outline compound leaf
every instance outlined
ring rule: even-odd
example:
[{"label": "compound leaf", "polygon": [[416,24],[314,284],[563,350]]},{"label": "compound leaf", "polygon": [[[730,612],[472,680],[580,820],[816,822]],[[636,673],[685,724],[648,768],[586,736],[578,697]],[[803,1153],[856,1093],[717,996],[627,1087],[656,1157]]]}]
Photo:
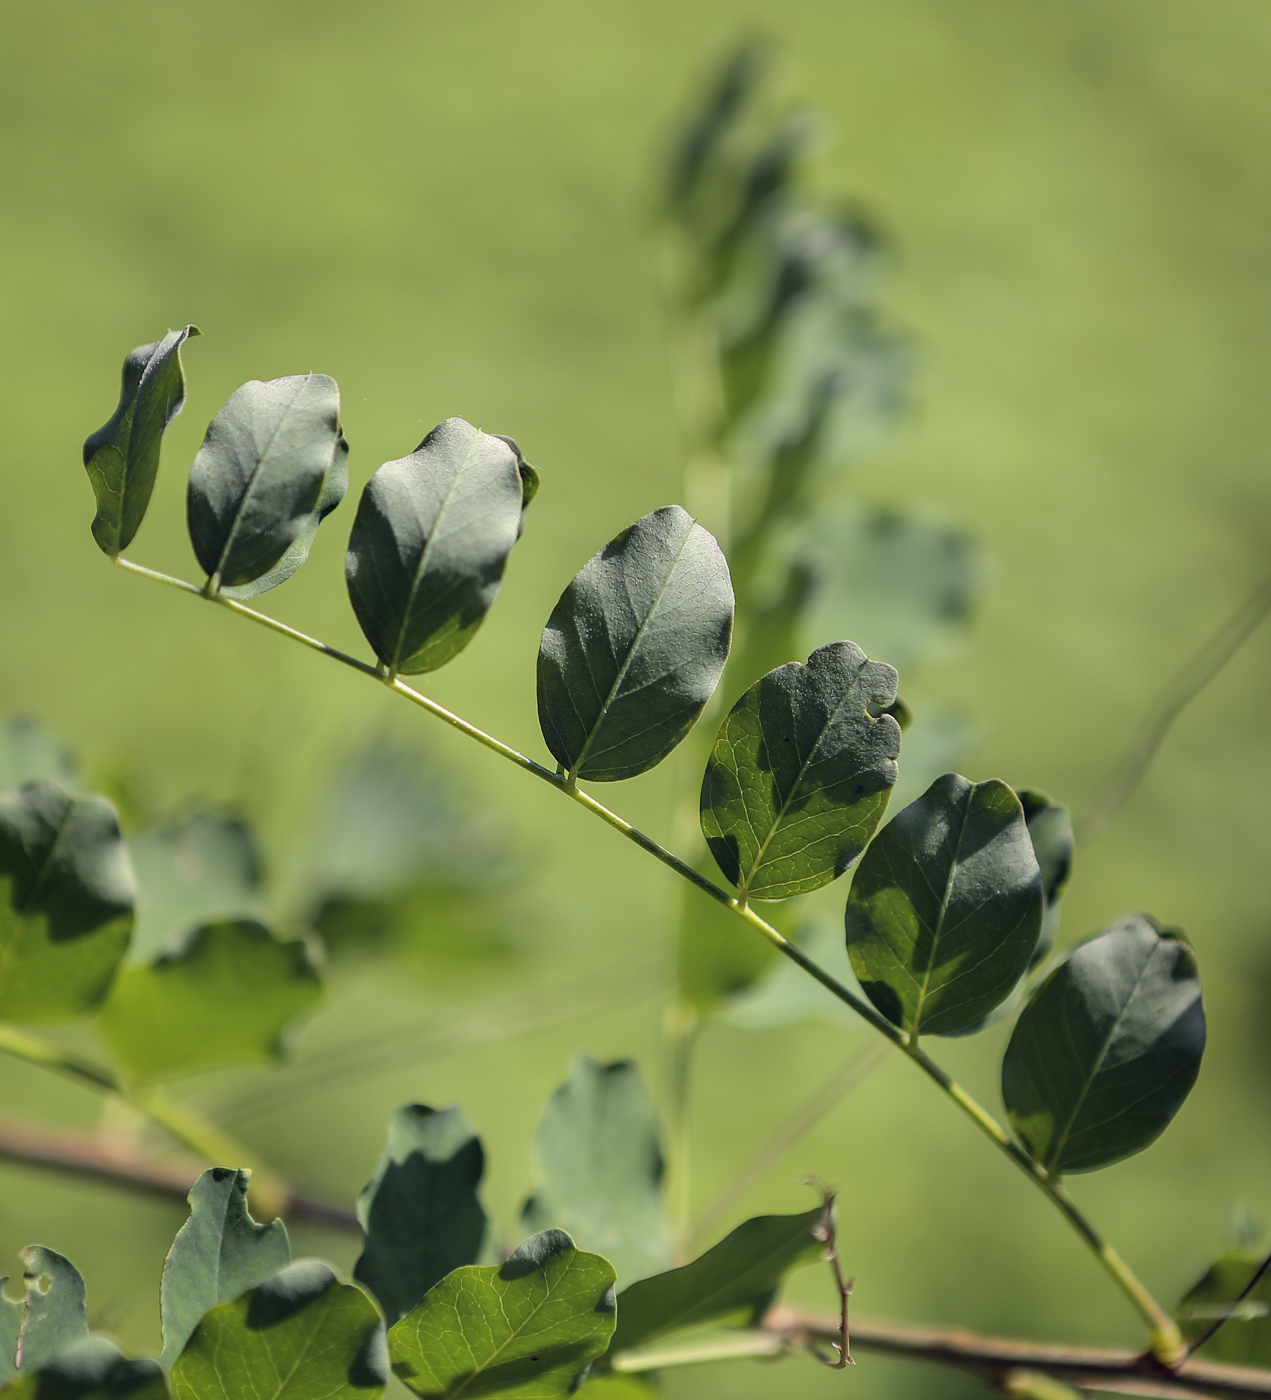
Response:
[{"label": "compound leaf", "polygon": [[416,674],[440,668],[467,646],[497,597],[508,556],[518,537],[529,490],[522,481],[519,451],[506,440],[481,431],[460,418],[452,418],[434,428],[411,455],[381,465],[364,489],[353,526],[346,561],[346,581],[356,618],[379,661],[392,673]]},{"label": "compound leaf", "polygon": [[[218,588],[260,584],[242,596],[264,591],[265,580],[298,541],[317,527],[314,520],[329,479],[338,486],[346,450],[339,422],[339,392],[335,381],[326,375],[310,374],[247,383],[234,392],[213,418],[191,469],[187,497],[187,516],[190,536],[199,564]],[[303,561],[303,556],[273,581],[280,582]],[[327,510],[334,506],[328,491]]]},{"label": "compound leaf", "polygon": [[543,632],[538,659],[538,709],[541,728],[550,752],[573,777],[615,782],[654,767],[683,739],[718,685],[730,646],[734,601],[727,563],[714,538],[677,505],[650,512],[618,535],[586,564],[562,594]]},{"label": "compound leaf", "polygon": [[124,1358],[112,1343],[104,1338],[85,1336],[61,1349],[57,1355],[34,1372],[24,1367],[17,1380],[3,1392],[9,1400],[167,1400],[168,1393],[160,1364],[149,1358]]},{"label": "compound leaf", "polygon": [[112,418],[84,442],[83,458],[97,501],[97,513],[92,524],[93,537],[104,552],[113,558],[132,541],[145,514],[156,478],[163,432],[184,405],[185,389],[179,350],[187,339],[200,333],[195,326],[187,326],[151,344],[135,347],[124,360],[120,402]]},{"label": "compound leaf", "polygon": [[894,716],[877,712],[896,701],[897,674],[891,666],[869,660],[853,642],[838,642],[814,651],[805,665],[793,661],[770,672],[747,690],[721,725],[701,789],[701,825],[720,869],[745,897],[780,900],[816,889],[841,876],[862,853],[881,818],[896,778],[901,729]]},{"label": "compound leaf", "polygon": [[1206,1025],[1195,959],[1187,945],[1143,916],[1130,916],[1075,948],[1034,991],[1017,1022],[1003,1061],[1002,1092],[1011,1124],[1027,1150],[1050,1174],[1096,1170],[1138,1152],[1155,1140],[1173,1118],[1196,1080],[1206,1040]]},{"label": "compound leaf", "polygon": [[1028,831],[1041,872],[1044,904],[1041,933],[1032,960],[1033,965],[1040,963],[1053,949],[1059,925],[1062,894],[1070,878],[1075,843],[1069,808],[1038,789],[1022,788],[1016,790],[1024,812]]},{"label": "compound leaf", "polygon": [[0,796],[0,1020],[50,1022],[72,1020],[89,1011],[102,999],[127,948],[133,921],[133,882],[114,809],[101,798],[72,798],[55,783],[41,780]]},{"label": "compound leaf", "polygon": [[247,1208],[248,1171],[218,1167],[204,1171],[189,1193],[190,1216],[177,1233],[164,1265],[161,1286],[163,1366],[170,1368],[200,1321],[212,1307],[232,1300],[265,1281],[291,1260],[287,1230],[281,1219],[262,1225],[253,1220]]},{"label": "compound leaf", "polygon": [[322,980],[305,940],[278,941],[264,925],[252,920],[231,920],[199,927],[185,947],[148,965],[123,968],[97,1021],[98,1034],[114,1060],[140,1079],[154,1081],[224,1066],[273,1062],[285,1052],[284,1029],[297,1017],[313,1008],[322,997]]},{"label": "compound leaf", "polygon": [[831,1202],[799,1215],[754,1217],[732,1231],[725,1239],[690,1264],[632,1284],[618,1297],[619,1319],[612,1346],[614,1354],[640,1346],[672,1331],[712,1323],[729,1322],[754,1323],[766,1312],[783,1279],[791,1270],[820,1258],[830,1237],[833,1207]]},{"label": "compound leaf", "polygon": [[1259,1257],[1240,1250],[1231,1250],[1220,1256],[1205,1274],[1184,1296],[1177,1310],[1177,1317],[1186,1342],[1194,1345],[1221,1319],[1223,1324],[1210,1341],[1200,1348],[1197,1354],[1209,1360],[1254,1367],[1271,1367],[1271,1275],[1264,1275],[1240,1302],[1236,1303],[1263,1262]]},{"label": "compound leaf", "polygon": [[656,1119],[634,1062],[624,1060],[602,1065],[588,1057],[581,1057],[569,1079],[550,1098],[535,1137],[535,1158],[541,1185],[525,1204],[522,1220],[527,1228],[542,1230],[554,1225],[565,1230],[578,1244],[610,1260],[622,1285],[668,1268],[671,1248],[662,1190],[664,1166]]},{"label": "compound leaf", "polygon": [[605,1352],[614,1330],[614,1270],[605,1258],[579,1250],[562,1230],[548,1230],[526,1240],[501,1266],[468,1266],[455,1270],[426,1294],[418,1306],[389,1331],[389,1350],[394,1373],[424,1400],[449,1400],[460,1395],[495,1397],[514,1394],[521,1400],[564,1400],[588,1364]]},{"label": "compound leaf", "polygon": [[401,1108],[390,1125],[388,1144],[374,1175],[359,1197],[357,1211],[364,1235],[364,1249],[354,1268],[354,1277],[374,1292],[391,1327],[417,1305],[426,1292],[454,1269],[477,1261],[488,1223],[477,1193],[484,1170],[484,1148],[457,1107],[440,1110],[414,1103]]},{"label": "compound leaf", "polygon": [[380,1396],[388,1379],[382,1321],[373,1302],[358,1287],[341,1281],[329,1265],[314,1258],[294,1262],[240,1297],[212,1308],[197,1326],[172,1368],[171,1377],[176,1400],[371,1400]]},{"label": "compound leaf", "polygon": [[1042,918],[1042,880],[1019,800],[1007,785],[996,780],[975,784],[956,774],[946,774],[884,828],[866,852],[855,875],[846,910],[847,943],[852,966],[866,994],[882,1014],[912,1035],[954,1033],[975,1024],[1007,997],[1027,967],[1037,942]]}]

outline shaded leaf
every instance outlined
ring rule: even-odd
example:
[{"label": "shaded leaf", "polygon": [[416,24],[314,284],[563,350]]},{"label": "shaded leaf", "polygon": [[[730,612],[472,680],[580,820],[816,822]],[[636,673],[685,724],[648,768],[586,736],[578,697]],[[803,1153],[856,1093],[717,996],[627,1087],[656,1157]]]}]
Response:
[{"label": "shaded leaf", "polygon": [[1032,960],[1034,966],[1040,963],[1053,949],[1059,925],[1062,894],[1070,878],[1075,842],[1069,808],[1038,789],[1023,788],[1015,790],[1024,810],[1028,831],[1041,870],[1044,903],[1041,933]]},{"label": "shaded leaf", "polygon": [[587,1365],[605,1352],[614,1330],[614,1270],[604,1258],[576,1249],[564,1231],[550,1230],[527,1239],[501,1266],[459,1268],[428,1292],[418,1306],[389,1332],[389,1348],[393,1372],[425,1400],[447,1400],[458,1395],[496,1397],[514,1394],[522,1400],[564,1400]]},{"label": "shaded leaf", "polygon": [[625,1289],[618,1299],[619,1316],[611,1350],[616,1354],[647,1343],[664,1334],[684,1328],[719,1322],[754,1323],[766,1312],[783,1279],[791,1270],[820,1258],[825,1249],[833,1202],[798,1215],[757,1217],[747,1221],[690,1264],[638,1282]]},{"label": "shaded leaf", "polygon": [[232,1300],[265,1281],[291,1260],[287,1229],[281,1219],[262,1225],[252,1219],[247,1206],[249,1171],[219,1167],[204,1171],[189,1193],[190,1216],[178,1231],[164,1264],[161,1287],[163,1365],[169,1369],[202,1319],[212,1307]]},{"label": "shaded leaf", "polygon": [[1037,943],[1042,913],[1041,877],[1019,801],[1009,787],[996,780],[975,784],[956,774],[946,774],[884,828],[867,851],[855,875],[846,910],[847,943],[852,966],[866,994],[884,1016],[913,1035],[952,1033],[973,1025],[1006,998],[1025,971]]},{"label": "shaded leaf", "polygon": [[1235,1303],[1263,1262],[1262,1258],[1243,1250],[1232,1250],[1221,1255],[1183,1298],[1177,1310],[1177,1317],[1185,1340],[1193,1345],[1222,1318],[1224,1323],[1211,1340],[1196,1353],[1207,1360],[1252,1367],[1271,1367],[1271,1275],[1264,1275],[1239,1304]]},{"label": "shaded leaf", "polygon": [[893,716],[876,711],[895,702],[897,677],[893,667],[869,660],[853,642],[838,642],[813,652],[806,666],[793,661],[768,673],[743,695],[721,725],[703,781],[700,804],[702,828],[716,862],[741,895],[759,899],[782,899],[817,889],[843,874],[857,859],[877,828],[896,777],[901,730]]},{"label": "shaded leaf", "polygon": [[664,1168],[656,1119],[635,1064],[627,1059],[602,1065],[589,1057],[580,1057],[569,1079],[551,1096],[537,1130],[534,1147],[539,1186],[524,1207],[522,1223],[533,1231],[555,1226],[563,1229],[580,1245],[610,1260],[622,1285],[669,1267],[671,1246],[662,1187]]},{"label": "shaded leaf", "polygon": [[85,1286],[76,1268],[61,1255],[40,1245],[32,1245],[20,1251],[24,1266],[24,1299],[17,1303],[2,1293],[8,1277],[0,1277],[0,1386],[18,1375],[27,1375],[48,1364],[63,1349],[88,1335]]},{"label": "shaded leaf", "polygon": [[264,581],[293,546],[309,532],[328,481],[327,509],[336,503],[329,498],[345,469],[342,458],[347,452],[339,425],[339,390],[334,380],[325,375],[311,374],[249,382],[236,390],[213,418],[191,470],[187,495],[187,516],[191,540],[200,566],[218,588],[261,583],[243,597],[263,591]]},{"label": "shaded leaf", "polygon": [[364,1249],[354,1268],[354,1277],[375,1293],[390,1327],[412,1310],[428,1290],[456,1268],[477,1262],[488,1223],[477,1192],[484,1170],[484,1148],[456,1106],[441,1111],[414,1103],[399,1110],[390,1125],[388,1144],[374,1175],[359,1197],[357,1211],[364,1235]]},{"label": "shaded leaf", "polygon": [[199,1324],[172,1368],[171,1379],[176,1400],[364,1400],[381,1395],[388,1378],[382,1321],[372,1301],[358,1287],[341,1281],[329,1265],[312,1258],[292,1263],[239,1298],[211,1309]]},{"label": "shaded leaf", "polygon": [[727,564],[714,538],[677,505],[649,513],[620,534],[588,561],[563,593],[544,630],[538,656],[538,712],[543,735],[554,758],[574,777],[606,782],[631,777],[656,765],[682,740],[717,687],[729,651],[734,599]]},{"label": "shaded leaf", "polygon": [[92,525],[93,536],[102,550],[113,558],[133,540],[148,507],[158,469],[162,436],[167,426],[182,408],[186,396],[179,350],[187,339],[200,333],[195,326],[187,326],[180,331],[169,331],[162,340],[134,348],[124,360],[120,402],[112,418],[84,442],[83,458],[97,501],[97,513]]},{"label": "shaded leaf", "polygon": [[1197,1077],[1206,1039],[1206,1025],[1195,959],[1190,949],[1144,916],[1130,916],[1074,948],[1032,994],[1016,1024],[1003,1061],[1002,1094],[1013,1129],[1034,1159],[1053,1174],[1094,1170],[1135,1154],[1156,1139],[1178,1111]]},{"label": "shaded leaf", "polygon": [[55,783],[40,781],[0,796],[0,1019],[36,1022],[67,1021],[87,1013],[102,999],[127,948],[133,921],[133,882],[114,809],[100,798],[71,798]]},{"label": "shaded leaf", "polygon": [[351,534],[345,575],[356,618],[379,661],[393,674],[427,672],[444,665],[468,645],[496,598],[509,554],[518,537],[527,493],[519,470],[520,454],[506,440],[483,432],[457,417],[436,426],[411,455],[381,465],[364,489]]},{"label": "shaded leaf", "polygon": [[65,1348],[38,1370],[31,1372],[24,1368],[21,1378],[3,1392],[10,1400],[167,1400],[167,1388],[160,1364],[149,1358],[126,1359],[109,1340],[85,1336]]},{"label": "shaded leaf", "polygon": [[74,757],[61,741],[44,729],[30,716],[18,716],[7,721],[0,728],[0,792],[14,790],[30,782],[45,780],[56,783],[69,792],[76,792],[80,785],[78,765]]},{"label": "shaded leaf", "polygon": [[114,1060],[138,1078],[154,1081],[224,1066],[273,1062],[285,1052],[284,1030],[292,1020],[314,1008],[322,996],[322,979],[304,940],[277,941],[266,927],[252,920],[233,920],[201,926],[182,950],[161,957],[150,965],[123,968],[97,1021],[98,1034]]}]

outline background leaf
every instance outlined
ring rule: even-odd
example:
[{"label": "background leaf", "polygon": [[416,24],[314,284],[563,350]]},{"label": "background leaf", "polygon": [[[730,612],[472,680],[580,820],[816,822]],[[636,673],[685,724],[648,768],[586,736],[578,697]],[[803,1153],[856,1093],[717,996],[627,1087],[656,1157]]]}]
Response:
[{"label": "background leaf", "polygon": [[62,1350],[38,1370],[30,1373],[25,1367],[20,1378],[3,1393],[11,1400],[167,1400],[167,1388],[160,1365],[151,1358],[125,1359],[113,1344],[104,1338],[85,1336]]},{"label": "background leaf", "polygon": [[354,1268],[354,1277],[374,1292],[390,1327],[413,1309],[425,1293],[455,1268],[477,1262],[488,1225],[477,1191],[484,1171],[484,1148],[456,1106],[441,1111],[415,1103],[399,1110],[390,1125],[388,1144],[373,1177],[359,1197],[357,1211],[364,1235],[364,1249]]},{"label": "background leaf", "polygon": [[1002,1094],[1012,1126],[1027,1150],[1047,1171],[1057,1174],[1096,1170],[1142,1150],[1160,1135],[1181,1106],[1197,1077],[1206,1039],[1206,1025],[1195,959],[1190,949],[1144,916],[1130,916],[1073,949],[1032,994],[1016,1024],[1003,1061]]},{"label": "background leaf", "polygon": [[613,781],[633,776],[656,765],[683,739],[717,686],[727,658],[732,631],[733,597],[727,563],[715,540],[679,506],[668,506],[640,518],[591,558],[562,594],[544,630],[538,657],[538,707],[540,724],[549,750],[568,773],[595,781]]},{"label": "background leaf", "polygon": [[163,1365],[169,1369],[204,1315],[214,1306],[233,1300],[267,1279],[291,1260],[287,1229],[281,1219],[262,1225],[253,1220],[247,1208],[248,1171],[219,1167],[204,1171],[189,1193],[190,1216],[177,1233],[164,1264],[161,1287]]},{"label": "background leaf", "polygon": [[187,339],[200,333],[193,325],[169,333],[157,342],[136,347],[124,360],[120,403],[111,419],[84,442],[83,458],[97,501],[97,513],[92,525],[93,537],[104,552],[113,557],[132,542],[145,514],[157,474],[163,432],[183,406],[186,395],[179,350]]},{"label": "background leaf", "polygon": [[1221,1317],[1226,1319],[1212,1340],[1198,1350],[1197,1354],[1205,1359],[1252,1367],[1271,1367],[1271,1276],[1265,1275],[1234,1310],[1231,1306],[1244,1290],[1262,1263],[1262,1258],[1245,1250],[1230,1250],[1219,1257],[1182,1299],[1176,1312],[1185,1340],[1194,1345]]},{"label": "background leaf", "polygon": [[47,731],[29,716],[17,716],[0,725],[0,792],[14,790],[29,782],[44,780],[56,783],[68,792],[75,793],[80,787],[78,765],[73,755],[58,738]]},{"label": "background leaf", "polygon": [[613,1269],[603,1257],[577,1250],[566,1233],[553,1229],[527,1239],[501,1266],[459,1268],[426,1294],[421,1303],[389,1332],[389,1346],[393,1372],[424,1400],[446,1400],[459,1394],[497,1396],[514,1394],[522,1400],[564,1400],[587,1365],[605,1351],[614,1330]]},{"label": "background leaf", "polygon": [[313,1258],[295,1261],[241,1297],[213,1308],[200,1322],[172,1369],[171,1379],[176,1400],[350,1400],[370,1400],[381,1395],[388,1378],[382,1321],[372,1301],[357,1287],[341,1281],[329,1265]]},{"label": "background leaf", "polygon": [[580,1057],[569,1079],[550,1098],[536,1132],[534,1150],[539,1186],[525,1204],[522,1219],[525,1227],[537,1231],[553,1226],[563,1229],[580,1245],[610,1260],[621,1286],[669,1267],[671,1245],[662,1190],[664,1167],[656,1119],[635,1064],[627,1059],[602,1065],[589,1057]]},{"label": "background leaf", "polygon": [[727,879],[744,895],[760,899],[782,899],[816,889],[841,876],[861,854],[881,818],[897,774],[901,727],[891,715],[870,713],[895,702],[897,677],[893,667],[869,660],[853,642],[837,642],[813,652],[805,666],[795,661],[774,669],[748,689],[721,724],[701,789],[701,824],[710,849]]},{"label": "background leaf", "polygon": [[247,383],[234,392],[214,417],[191,468],[187,496],[187,516],[191,541],[200,566],[220,586],[239,586],[263,580],[310,528],[329,477],[337,482],[344,465],[336,460],[347,451],[339,425],[339,392],[335,381],[326,375],[310,374]]},{"label": "background leaf", "polygon": [[912,1034],[956,1032],[977,1022],[1007,997],[1024,972],[1036,946],[1042,915],[1041,877],[1019,801],[1009,787],[996,780],[975,784],[956,774],[946,774],[883,828],[862,859],[853,880],[846,911],[847,945],[853,968],[866,994],[883,1015]]},{"label": "background leaf", "polygon": [[756,1217],[743,1223],[710,1250],[686,1266],[637,1282],[623,1291],[618,1300],[618,1324],[611,1349],[614,1354],[640,1346],[670,1332],[716,1321],[754,1322],[766,1311],[787,1273],[822,1256],[833,1203],[797,1215]]},{"label": "background leaf", "polygon": [[102,998],[127,947],[133,921],[134,884],[113,807],[98,797],[72,798],[53,782],[41,781],[0,796],[0,1019],[36,1022],[68,1021],[88,1012]]},{"label": "background leaf", "polygon": [[1053,950],[1059,925],[1062,895],[1070,877],[1075,846],[1075,841],[1069,808],[1038,789],[1020,788],[1015,790],[1023,808],[1029,835],[1041,872],[1044,904],[1041,932],[1031,961],[1035,967]]},{"label": "background leaf", "polygon": [[321,977],[304,940],[278,941],[264,925],[252,920],[231,920],[198,928],[184,949],[163,956],[150,965],[123,968],[97,1021],[97,1033],[115,1061],[139,1078],[155,1081],[228,1065],[273,1062],[285,1052],[284,1032],[289,1023],[316,1006],[323,994]]},{"label": "background leaf", "polygon": [[411,455],[382,464],[364,489],[357,511],[346,560],[346,581],[356,618],[378,659],[392,673],[415,674],[434,670],[448,662],[470,642],[496,598],[508,557],[519,535],[525,496],[518,464],[520,454],[503,439],[483,432],[458,417],[436,426]]}]

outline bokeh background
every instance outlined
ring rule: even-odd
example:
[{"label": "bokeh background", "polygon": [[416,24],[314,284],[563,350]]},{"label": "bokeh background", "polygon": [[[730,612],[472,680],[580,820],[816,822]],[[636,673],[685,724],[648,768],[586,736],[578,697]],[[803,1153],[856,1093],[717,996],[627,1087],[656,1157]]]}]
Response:
[{"label": "bokeh background", "polygon": [[[78,750],[92,779],[142,816],[201,800],[233,804],[253,821],[283,885],[330,773],[352,749],[378,739],[419,750],[510,863],[506,957],[338,965],[335,995],[302,1044],[332,1061],[368,1027],[442,1025],[466,1000],[542,993],[556,1023],[525,1037],[420,1054],[407,1035],[368,1078],[314,1085],[234,1125],[247,1142],[318,1195],[347,1203],[371,1171],[389,1113],[406,1099],[460,1103],[488,1143],[488,1205],[509,1238],[528,1179],[528,1142],[542,1103],[577,1053],[638,1056],[656,1096],[666,1093],[657,967],[669,968],[673,880],[584,814],[356,676],[227,616],[110,569],[93,545],[80,443],[113,409],[122,354],[190,320],[205,333],[187,348],[188,405],[169,433],[157,496],[131,557],[189,577],[183,470],[216,406],[243,380],[320,369],[341,382],[354,488],[453,413],[518,438],[545,481],[495,611],[469,652],[427,686],[437,699],[538,756],[533,684],[537,631],[573,571],[622,525],[681,494],[681,459],[653,219],[657,166],[676,115],[718,53],[742,33],[766,33],[783,54],[777,90],[827,113],[834,136],[815,161],[814,183],[862,199],[896,239],[886,311],[915,338],[919,369],[914,411],[855,471],[865,500],[923,506],[974,531],[989,558],[989,588],[958,654],[922,674],[922,696],[970,716],[977,738],[963,771],[1042,786],[1080,809],[1092,798],[1158,689],[1268,568],[1271,405],[1271,114],[1266,101],[1271,15],[1258,0],[1075,0],[1061,7],[983,0],[439,3],[7,3],[0,15],[0,714],[32,713]],[[1140,908],[1190,930],[1205,974],[1212,1040],[1198,1087],[1167,1136],[1143,1155],[1073,1187],[1158,1295],[1173,1301],[1228,1239],[1236,1215],[1271,1222],[1267,856],[1271,631],[1262,631],[1184,714],[1138,794],[1078,860],[1061,941]],[[861,1314],[1129,1344],[1136,1321],[1054,1213],[906,1065],[889,1059],[750,1193],[743,1212],[805,1209],[809,1170],[839,1186],[844,1254]],[[156,1345],[158,1268],[181,1211],[0,1168],[0,1255],[39,1239],[80,1264],[98,1323],[138,1348]],[[762,1034],[718,1026],[703,1039],[694,1117],[697,1208],[863,1033],[815,1024]],[[671,1395],[949,1394],[958,1379],[865,1357],[846,1377],[805,1362],[714,1368],[670,1380]],[[323,528],[309,564],[265,608],[362,655],[340,570],[352,501]],[[76,1088],[0,1064],[5,1112],[89,1124],[101,1108]],[[1002,1028],[940,1047],[945,1063],[994,1105]],[[631,819],[669,838],[671,774],[658,769],[610,795]],[[296,1248],[352,1263],[349,1239],[298,1228]],[[810,1270],[792,1295],[828,1306],[828,1279]],[[233,1103],[238,1079],[190,1087],[207,1102]]]}]

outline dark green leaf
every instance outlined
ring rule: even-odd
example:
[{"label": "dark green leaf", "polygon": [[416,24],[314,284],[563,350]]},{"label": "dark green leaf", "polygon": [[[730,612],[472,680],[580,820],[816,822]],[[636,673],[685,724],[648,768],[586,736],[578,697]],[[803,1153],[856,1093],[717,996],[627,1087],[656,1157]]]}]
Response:
[{"label": "dark green leaf", "polygon": [[456,1268],[477,1262],[488,1223],[477,1193],[484,1170],[484,1148],[456,1106],[441,1111],[415,1103],[400,1109],[390,1126],[388,1144],[370,1183],[361,1192],[357,1209],[365,1240],[363,1252],[354,1269],[354,1277],[375,1293],[390,1327],[411,1311],[429,1289]]},{"label": "dark green leaf", "polygon": [[538,705],[540,724],[550,752],[573,777],[607,782],[631,777],[656,765],[682,740],[717,687],[728,653],[733,619],[733,595],[727,564],[715,540],[678,505],[651,512],[621,533],[587,563],[561,596],[544,630],[538,658]]},{"label": "dark green leaf", "polygon": [[[325,491],[327,509],[333,508],[347,452],[339,425],[339,390],[333,378],[310,373],[267,381],[250,381],[232,394],[211,422],[190,473],[187,501],[189,533],[199,564],[218,588],[261,583],[243,596],[264,590],[266,575],[279,582],[290,573],[271,574],[296,543],[312,533]],[[291,566],[299,567],[308,546]]]},{"label": "dark green leaf", "polygon": [[518,443],[514,438],[500,434],[491,435],[506,443],[515,454],[522,487],[522,503],[521,522],[518,528],[518,537],[523,530],[525,513],[540,489],[541,479],[539,472],[532,465],[525,461]]},{"label": "dark green leaf", "polygon": [[896,701],[897,674],[888,664],[870,661],[853,642],[838,642],[813,652],[806,666],[793,661],[768,673],[743,695],[721,725],[701,789],[701,824],[710,849],[723,872],[745,898],[782,899],[817,889],[843,874],[861,854],[877,827],[896,779],[901,730],[894,717],[876,712]]},{"label": "dark green leaf", "polygon": [[1003,1063],[1002,1094],[1013,1128],[1033,1158],[1052,1174],[1095,1170],[1139,1152],[1157,1138],[1178,1111],[1197,1077],[1206,1039],[1206,1025],[1195,959],[1189,948],[1143,916],[1130,916],[1073,949],[1031,996],[1014,1029]]},{"label": "dark green leaf", "polygon": [[863,857],[853,881],[846,912],[847,945],[854,970],[870,1000],[890,1020],[913,1035],[953,1033],[973,1025],[1007,997],[1027,967],[1038,938],[1042,913],[1041,877],[1020,803],[1009,787],[996,780],[975,784],[956,774],[946,774],[883,829]]},{"label": "dark green leaf", "polygon": [[519,536],[526,491],[518,466],[519,454],[503,439],[480,431],[459,417],[436,426],[411,455],[381,465],[362,493],[346,560],[346,578],[354,613],[377,658],[392,673],[414,674],[434,670],[448,662],[468,644],[495,600],[510,552]]},{"label": "dark green leaf", "polygon": [[394,1373],[425,1400],[515,1395],[520,1400],[564,1400],[585,1368],[606,1350],[614,1329],[614,1270],[604,1258],[577,1250],[564,1231],[550,1230],[527,1239],[501,1266],[459,1268],[428,1292],[417,1307],[390,1330],[389,1349]]},{"label": "dark green leaf", "polygon": [[233,920],[204,926],[196,931],[185,948],[145,966],[127,966],[120,973],[97,1022],[98,1034],[114,1059],[136,1077],[152,1081],[230,1065],[273,1062],[285,1052],[284,1032],[290,1021],[313,1009],[322,996],[322,980],[304,940],[277,941],[266,927],[252,920]]},{"label": "dark green leaf", "polygon": [[1236,1302],[1263,1262],[1259,1257],[1242,1250],[1232,1250],[1220,1256],[1206,1273],[1186,1294],[1178,1307],[1177,1316],[1185,1339],[1193,1345],[1221,1319],[1226,1319],[1212,1339],[1197,1354],[1208,1360],[1253,1367],[1271,1367],[1271,1274],[1264,1275],[1240,1303]]},{"label": "dark green leaf", "polygon": [[247,1205],[248,1171],[217,1167],[204,1171],[189,1193],[190,1217],[177,1233],[162,1270],[161,1301],[164,1367],[170,1368],[202,1318],[213,1307],[232,1300],[265,1281],[291,1260],[287,1230],[281,1219],[260,1225],[251,1218]]},{"label": "dark green leaf", "polygon": [[103,997],[128,944],[133,921],[133,882],[114,810],[100,798],[73,799],[53,782],[36,782],[0,797],[0,1020],[51,1022],[70,1020],[88,1012]]},{"label": "dark green leaf", "polygon": [[1015,790],[1023,808],[1029,833],[1042,875],[1044,907],[1041,933],[1032,960],[1033,965],[1040,963],[1053,949],[1059,925],[1062,895],[1070,876],[1075,844],[1069,808],[1038,789],[1023,788]]},{"label": "dark green leaf", "polygon": [[75,758],[57,738],[45,730],[31,717],[19,716],[6,722],[0,729],[0,792],[14,790],[29,782],[44,780],[57,783],[69,793],[79,789],[79,772]]},{"label": "dark green leaf", "polygon": [[8,1400],[167,1400],[168,1393],[160,1365],[151,1358],[128,1359],[123,1357],[111,1342],[103,1338],[86,1336],[61,1350],[58,1355],[34,1372],[24,1367],[21,1378],[3,1392]]},{"label": "dark green leaf", "polygon": [[582,1056],[570,1077],[548,1102],[535,1139],[535,1158],[540,1185],[523,1210],[523,1225],[537,1231],[553,1226],[564,1229],[579,1245],[606,1257],[613,1265],[622,1286],[669,1267],[671,1246],[662,1191],[663,1165],[657,1122],[634,1063],[625,1060],[603,1065]]},{"label": "dark green leaf", "polygon": [[618,1297],[619,1319],[612,1346],[614,1354],[641,1346],[675,1330],[712,1323],[727,1322],[754,1323],[766,1311],[785,1276],[799,1266],[815,1261],[824,1253],[833,1204],[828,1204],[799,1215],[758,1217],[747,1221],[691,1264],[632,1284]]},{"label": "dark green leaf", "polygon": [[102,550],[113,558],[132,541],[146,512],[156,478],[163,432],[184,404],[185,389],[179,350],[187,339],[200,333],[193,325],[169,333],[160,341],[133,349],[124,361],[120,402],[112,418],[84,442],[83,458],[97,501],[97,513],[92,525],[93,536]]},{"label": "dark green leaf", "polygon": [[172,1369],[171,1377],[176,1400],[370,1400],[381,1395],[388,1378],[382,1321],[372,1301],[358,1287],[340,1281],[330,1266],[314,1258],[296,1261],[236,1300],[215,1306],[200,1322]]}]

